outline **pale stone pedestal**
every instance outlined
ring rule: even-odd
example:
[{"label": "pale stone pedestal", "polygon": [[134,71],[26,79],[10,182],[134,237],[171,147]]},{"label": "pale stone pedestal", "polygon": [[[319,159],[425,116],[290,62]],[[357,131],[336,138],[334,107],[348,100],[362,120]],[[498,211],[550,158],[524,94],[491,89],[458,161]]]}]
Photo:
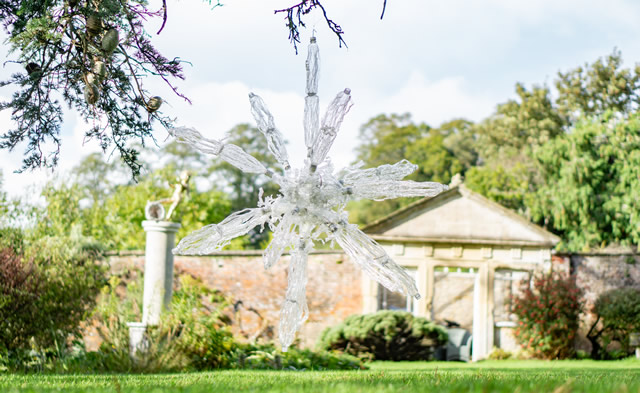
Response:
[{"label": "pale stone pedestal", "polygon": [[130,354],[133,358],[139,352],[145,352],[149,343],[145,339],[145,334],[147,326],[145,323],[139,322],[130,322],[126,324],[129,328],[129,344]]},{"label": "pale stone pedestal", "polygon": [[142,322],[148,325],[158,325],[163,308],[167,307],[170,302],[172,294],[173,276],[173,257],[172,250],[174,246],[175,235],[181,225],[178,223],[163,221],[143,221],[142,225],[146,233],[145,263],[144,272],[143,317]]},{"label": "pale stone pedestal", "polygon": [[149,220],[141,222],[146,234],[145,263],[144,270],[143,315],[142,322],[133,322],[128,324],[130,333],[130,346],[132,354],[145,348],[144,333],[148,325],[157,325],[160,321],[160,316],[164,308],[168,306],[172,297],[173,275],[173,256],[172,251],[175,240],[175,235],[181,224],[165,221],[154,221]]}]

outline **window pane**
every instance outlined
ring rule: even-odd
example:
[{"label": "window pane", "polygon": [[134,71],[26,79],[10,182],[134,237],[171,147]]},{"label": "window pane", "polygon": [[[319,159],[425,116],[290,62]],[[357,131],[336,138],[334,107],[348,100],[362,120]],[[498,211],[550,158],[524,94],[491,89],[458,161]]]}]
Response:
[{"label": "window pane", "polygon": [[[379,284],[378,287],[378,310],[398,310],[414,312],[414,302],[413,298],[404,295],[400,293],[392,292],[387,289],[383,286]],[[408,273],[415,279],[416,275],[416,269],[407,269]]]},{"label": "window pane", "polygon": [[525,271],[505,270],[496,270],[494,278],[494,319],[496,322],[503,321],[512,321],[516,319],[515,315],[512,314],[512,305],[510,300],[512,296],[518,295],[520,292],[521,281],[529,279],[529,273]]}]

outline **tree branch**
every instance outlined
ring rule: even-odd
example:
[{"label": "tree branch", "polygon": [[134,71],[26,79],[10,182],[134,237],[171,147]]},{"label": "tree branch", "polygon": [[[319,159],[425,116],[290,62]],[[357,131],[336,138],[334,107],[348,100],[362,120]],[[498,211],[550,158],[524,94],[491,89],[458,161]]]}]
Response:
[{"label": "tree branch", "polygon": [[307,27],[303,21],[303,17],[316,8],[319,8],[322,12],[325,20],[330,30],[334,32],[338,38],[340,48],[343,46],[348,47],[343,37],[344,32],[341,26],[328,17],[326,10],[319,0],[304,0],[299,3],[287,8],[275,10],[273,14],[286,13],[285,19],[287,27],[289,30],[289,39],[293,45],[297,55],[298,51],[297,44],[300,43],[300,27]]}]

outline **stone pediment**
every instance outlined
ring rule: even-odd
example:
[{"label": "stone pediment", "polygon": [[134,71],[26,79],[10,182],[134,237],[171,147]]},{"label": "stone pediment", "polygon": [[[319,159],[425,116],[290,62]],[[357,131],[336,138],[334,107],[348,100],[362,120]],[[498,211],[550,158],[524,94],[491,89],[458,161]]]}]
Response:
[{"label": "stone pediment", "polygon": [[552,247],[561,239],[542,228],[528,221],[514,212],[478,194],[471,191],[461,184],[435,197],[422,199],[366,226],[363,230],[377,240],[412,242],[465,243],[478,244],[547,246]]}]

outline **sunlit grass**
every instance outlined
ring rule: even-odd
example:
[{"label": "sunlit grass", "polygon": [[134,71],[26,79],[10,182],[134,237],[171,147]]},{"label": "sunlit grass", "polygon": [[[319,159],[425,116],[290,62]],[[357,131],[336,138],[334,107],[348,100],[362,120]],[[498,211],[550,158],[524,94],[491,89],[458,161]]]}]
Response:
[{"label": "sunlit grass", "polygon": [[9,393],[46,392],[71,392],[159,393],[170,392],[199,393],[210,392],[364,392],[527,392],[552,392],[557,393],[580,392],[598,393],[605,392],[640,393],[640,361],[629,359],[622,361],[603,362],[587,361],[489,361],[470,364],[447,362],[374,362],[368,371],[225,371],[194,373],[153,375],[0,375],[0,391]]}]

